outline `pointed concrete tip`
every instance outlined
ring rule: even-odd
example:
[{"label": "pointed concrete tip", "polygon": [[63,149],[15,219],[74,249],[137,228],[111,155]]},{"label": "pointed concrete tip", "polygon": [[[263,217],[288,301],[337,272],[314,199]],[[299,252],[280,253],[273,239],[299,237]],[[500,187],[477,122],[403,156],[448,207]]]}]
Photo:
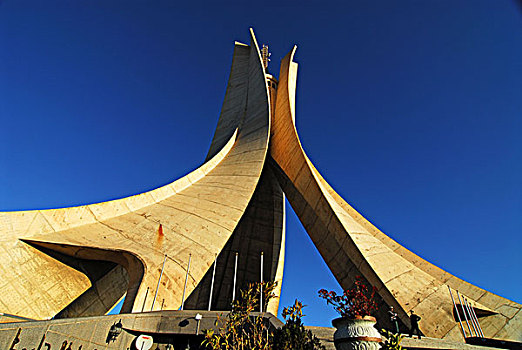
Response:
[{"label": "pointed concrete tip", "polygon": [[258,46],[257,41],[257,39],[255,35],[254,31],[252,27],[249,28],[249,29],[252,41],[257,45],[255,46]]}]

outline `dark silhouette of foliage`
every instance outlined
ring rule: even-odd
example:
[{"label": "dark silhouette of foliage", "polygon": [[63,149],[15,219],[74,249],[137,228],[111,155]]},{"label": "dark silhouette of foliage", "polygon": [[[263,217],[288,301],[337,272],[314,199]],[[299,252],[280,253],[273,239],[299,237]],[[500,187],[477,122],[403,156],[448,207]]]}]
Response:
[{"label": "dark silhouette of foliage", "polygon": [[[269,328],[269,323],[261,315],[257,316],[251,316],[251,313],[259,310],[259,299],[261,285],[263,289],[263,305],[266,306],[269,300],[274,296],[273,291],[277,283],[269,282],[251,283],[247,289],[240,292],[240,297],[233,303],[231,312],[229,312],[224,320],[224,324],[216,333],[212,330],[205,330],[205,339],[202,344],[208,349],[217,350],[265,350],[272,349],[271,346],[273,335]],[[216,325],[222,319],[217,318]]]},{"label": "dark silhouette of foliage", "polygon": [[313,335],[311,331],[305,329],[301,319],[303,316],[302,309],[305,305],[296,299],[294,305],[289,307],[285,307],[282,314],[286,322],[282,328],[276,331],[274,339],[274,350],[284,350],[288,349],[299,350],[304,350],[325,349],[320,343],[319,339]]},{"label": "dark silhouette of foliage", "polygon": [[371,287],[371,291],[364,283],[361,276],[357,276],[353,287],[344,291],[343,295],[338,295],[333,291],[329,291],[322,289],[318,292],[320,297],[325,299],[327,303],[333,305],[334,308],[342,317],[351,318],[370,316],[377,310],[377,305],[374,299],[376,291],[375,287]]},{"label": "dark silhouette of foliage", "polygon": [[280,329],[276,329],[270,326],[269,322],[260,315],[254,316],[250,314],[259,310],[259,299],[261,284],[263,288],[263,306],[267,305],[271,298],[276,296],[272,293],[277,283],[269,282],[250,284],[247,289],[241,291],[240,298],[233,303],[231,312],[223,319],[218,319],[217,324],[222,320],[223,326],[216,331],[210,330],[204,331],[205,338],[202,344],[205,348],[213,350],[281,350],[285,349],[306,350],[324,350],[317,338],[312,335],[311,331],[305,329],[301,321],[303,304],[296,300],[293,306],[283,309],[283,315],[287,323]]}]

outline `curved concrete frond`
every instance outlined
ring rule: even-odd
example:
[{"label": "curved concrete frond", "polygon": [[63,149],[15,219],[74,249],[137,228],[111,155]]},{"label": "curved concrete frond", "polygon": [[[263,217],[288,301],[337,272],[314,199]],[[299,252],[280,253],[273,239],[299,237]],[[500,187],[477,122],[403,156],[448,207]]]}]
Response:
[{"label": "curved concrete frond", "polygon": [[[187,263],[191,253],[192,259],[187,295],[193,290],[212,264],[215,256],[223,249],[243,215],[257,186],[264,165],[268,147],[270,120],[265,73],[253,32],[251,46],[236,44],[231,76],[232,86],[227,89],[226,103],[222,112],[223,120],[227,119],[229,108],[235,111],[232,126],[228,125],[227,130],[213,154],[202,166],[181,179],[155,190],[119,200],[71,208],[0,213],[1,235],[3,290],[9,292],[0,294],[0,305],[5,305],[2,311],[32,318],[44,318],[53,316],[90,288],[90,282],[85,275],[37,250],[33,246],[41,247],[74,257],[81,251],[81,259],[104,260],[125,266],[121,261],[121,251],[136,257],[143,263],[143,269],[129,268],[128,292],[121,312],[141,311],[143,304],[146,311],[150,310],[165,255],[168,254],[155,306],[157,310],[164,298],[164,308],[176,309],[180,306]],[[247,86],[234,85],[237,80],[243,80]]]},{"label": "curved concrete frond", "polygon": [[282,187],[296,213],[333,274],[344,289],[349,288],[358,274],[378,288],[381,322],[387,320],[387,306],[394,306],[404,326],[409,326],[408,312],[412,309],[423,317],[421,329],[426,335],[441,338],[447,337],[461,339],[460,331],[453,314],[453,306],[448,289],[458,290],[469,298],[475,308],[489,311],[490,316],[482,317],[480,321],[486,337],[494,337],[520,340],[522,320],[521,305],[490,293],[451,275],[414,254],[384,234],[356,211],[337,194],[318,172],[306,155],[301,145],[295,126],[295,93],[297,65],[293,60],[296,47],[282,60],[275,114],[272,121],[270,154],[272,158],[271,163]]},{"label": "curved concrete frond", "polygon": [[[270,168],[264,167],[256,189],[248,206],[230,238],[217,257],[217,261],[212,305],[212,309],[225,310],[230,308],[233,293],[235,262],[235,253],[238,253],[236,292],[247,287],[249,283],[260,280],[260,254],[264,253],[264,264],[263,281],[277,281],[276,295],[267,306],[267,311],[277,314],[282,281],[284,261],[284,195]],[[246,99],[252,103],[254,98],[259,99],[255,102],[262,108],[269,105],[270,93],[260,101],[258,96],[248,94],[247,86],[252,74],[248,74],[249,58],[246,53],[246,48],[244,44],[236,43],[234,58],[226,94],[220,118],[210,148],[208,156],[212,156],[230,134],[245,121],[241,116],[244,111]],[[206,309],[208,305],[213,271],[209,270],[198,285],[186,300],[185,309]],[[250,156],[245,154],[240,157],[239,161],[243,163],[250,161]],[[237,183],[226,183],[227,187],[236,188]],[[263,72],[262,84],[267,88]],[[255,60],[262,58],[256,54]]]}]

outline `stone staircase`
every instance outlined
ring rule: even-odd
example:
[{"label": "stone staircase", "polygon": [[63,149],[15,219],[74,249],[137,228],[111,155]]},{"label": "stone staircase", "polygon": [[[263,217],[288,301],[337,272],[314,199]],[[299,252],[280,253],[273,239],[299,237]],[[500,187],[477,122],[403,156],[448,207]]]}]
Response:
[{"label": "stone staircase", "polygon": [[[497,348],[469,345],[462,342],[458,342],[447,340],[434,338],[424,337],[421,339],[405,337],[401,343],[401,346],[405,349],[409,349],[413,350],[418,349],[433,349],[476,350],[489,350],[487,349],[500,350]],[[333,340],[334,328],[322,327],[305,327],[311,331],[321,342],[325,346],[326,350],[335,350],[335,348]]]}]

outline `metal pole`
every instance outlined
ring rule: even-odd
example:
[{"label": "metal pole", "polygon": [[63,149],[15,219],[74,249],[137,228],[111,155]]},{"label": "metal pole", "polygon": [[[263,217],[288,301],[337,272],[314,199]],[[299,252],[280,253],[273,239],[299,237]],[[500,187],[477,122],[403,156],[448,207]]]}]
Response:
[{"label": "metal pole", "polygon": [[237,272],[238,256],[238,252],[236,252],[235,255],[235,259],[234,274],[233,285],[232,298],[232,302],[235,301],[236,286]]},{"label": "metal pole", "polygon": [[473,336],[473,334],[467,317],[465,308],[461,300],[460,294],[458,290],[457,291],[458,298],[462,309],[466,323],[470,333],[470,336]]},{"label": "metal pole", "polygon": [[475,318],[478,328],[480,334],[483,339],[485,337],[482,330],[477,316],[475,312],[474,308],[471,309]]},{"label": "metal pole", "polygon": [[479,337],[484,337],[480,326],[479,324],[478,317],[477,317],[474,309],[471,305],[468,300],[466,300],[466,304],[467,304],[470,311],[470,313],[476,327],[476,332]]},{"label": "metal pole", "polygon": [[261,252],[260,277],[261,284],[260,285],[260,312],[263,312],[263,260],[264,256],[263,252]]},{"label": "metal pole", "polygon": [[151,308],[151,311],[153,311],[154,306],[155,302],[158,292],[163,273],[166,260],[167,256],[165,253],[163,264],[159,278],[155,294]]},{"label": "metal pole", "polygon": [[148,295],[149,287],[147,287],[146,292],[144,299],[144,302],[143,303],[141,312],[145,311],[144,310],[145,305],[146,301]]},{"label": "metal pole", "polygon": [[464,338],[466,338],[466,334],[464,328],[462,324],[461,318],[459,312],[452,294],[450,286],[448,286],[449,292],[454,306],[457,314],[457,319],[458,317],[459,322],[463,335]]},{"label": "metal pole", "polygon": [[186,292],[187,282],[189,274],[191,259],[191,254],[189,254],[189,259],[187,268],[186,273],[186,275],[184,287],[183,291],[182,300],[181,310],[184,310],[185,294]]},{"label": "metal pole", "polygon": [[478,330],[476,326],[475,320],[471,311],[471,307],[470,307],[468,302],[466,298],[464,296],[463,298],[464,302],[469,315],[472,322],[472,326],[474,331],[476,335],[476,336],[480,336]]},{"label": "metal pole", "polygon": [[472,315],[474,318],[478,333],[478,334],[480,337],[484,337],[484,336],[481,329],[478,319],[477,314],[476,316],[475,310],[468,301]]},{"label": "metal pole", "polygon": [[197,322],[196,335],[199,335],[200,326],[200,322],[202,318],[202,315],[198,313],[194,317]]},{"label": "metal pole", "polygon": [[209,298],[208,311],[212,310],[211,309],[212,299],[214,282],[215,278],[215,274],[217,261],[217,253],[215,259],[214,264],[212,278],[210,292]]},{"label": "metal pole", "polygon": [[475,327],[473,318],[468,307],[467,308],[466,299],[464,296],[462,296],[463,304],[462,308],[463,307],[465,311],[469,318],[469,321],[467,321],[471,324],[472,332],[472,336],[478,336],[478,334]]},{"label": "metal pole", "polygon": [[462,300],[464,300],[464,304],[466,307],[466,311],[468,312],[469,318],[471,321],[471,327],[473,328],[473,332],[475,332],[475,336],[479,336],[477,329],[477,327],[475,324],[475,318],[474,318],[472,313],[471,312],[471,308],[469,307],[468,300],[465,298],[467,297],[462,296]]}]

